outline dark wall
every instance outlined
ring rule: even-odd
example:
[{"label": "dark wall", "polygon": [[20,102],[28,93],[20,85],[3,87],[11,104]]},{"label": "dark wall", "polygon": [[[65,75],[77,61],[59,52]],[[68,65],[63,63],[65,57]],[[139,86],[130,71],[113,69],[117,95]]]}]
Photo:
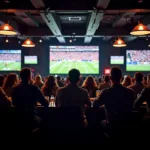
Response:
[{"label": "dark wall", "polygon": [[[49,73],[49,46],[52,45],[61,45],[55,40],[50,40],[50,42],[45,42],[40,44],[38,43],[35,48],[24,48],[16,42],[17,43],[1,44],[0,45],[0,49],[5,49],[9,50],[18,49],[22,50],[22,67],[30,67],[34,69],[35,70],[35,74],[38,73],[39,73],[44,76],[48,75]],[[146,42],[145,38],[143,39],[134,40],[133,42],[129,43],[128,42],[128,46],[124,48],[114,48],[111,43],[112,42],[101,42],[98,40],[93,40],[91,44],[89,45],[98,45],[100,49],[99,53],[100,63],[100,74],[101,76],[104,72],[104,69],[112,67],[114,65],[110,65],[110,56],[115,55],[113,56],[117,55],[126,56],[126,50],[147,50],[149,49],[147,45],[148,45],[147,40]],[[25,65],[24,62],[24,56],[26,55],[37,55],[38,57],[38,64],[36,65]],[[74,43],[69,43],[63,45],[86,45],[84,44],[83,44],[83,40],[78,40]],[[133,75],[135,73],[133,72],[126,72],[126,65],[120,65],[120,66],[122,69],[124,74],[129,74]],[[0,74],[4,74],[9,72],[1,72]],[[147,72],[146,73],[147,75]]]}]

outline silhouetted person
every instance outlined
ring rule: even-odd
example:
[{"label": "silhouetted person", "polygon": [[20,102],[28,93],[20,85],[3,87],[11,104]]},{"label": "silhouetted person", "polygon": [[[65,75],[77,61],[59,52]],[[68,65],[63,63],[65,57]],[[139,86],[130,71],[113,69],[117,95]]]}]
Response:
[{"label": "silhouetted person", "polygon": [[108,76],[104,76],[104,83],[100,83],[98,88],[100,89],[98,90],[103,90],[109,88],[111,86],[110,81],[110,77]]},{"label": "silhouetted person", "polygon": [[[42,94],[40,90],[37,86],[33,85],[30,84],[31,76],[31,70],[28,68],[23,68],[20,72],[21,83],[12,89],[12,102],[15,107],[16,105],[17,110],[22,114],[26,116],[26,118],[19,118],[22,119],[28,119],[25,121],[29,122],[28,121],[34,122],[32,124],[33,126],[40,122],[40,118],[39,118],[36,110],[37,102],[41,103],[43,106],[48,107],[48,101],[46,101]],[[23,117],[25,116],[21,116],[19,117]]]},{"label": "silhouetted person", "polygon": [[61,77],[59,76],[57,76],[57,83],[59,87],[64,87],[64,85],[61,80]]},{"label": "silhouetted person", "polygon": [[88,76],[83,83],[82,88],[86,89],[88,92],[90,97],[93,98],[91,97],[96,97],[96,92],[98,89],[97,84],[95,80],[92,76]]},{"label": "silhouetted person", "polygon": [[140,94],[142,90],[147,86],[142,83],[143,81],[143,79],[144,75],[142,73],[138,72],[137,73],[136,72],[134,76],[135,80],[135,84],[134,84],[130,86],[128,86],[128,88],[133,89],[135,92],[138,97],[138,94]]},{"label": "silhouetted person", "polygon": [[150,113],[150,73],[147,77],[147,85],[149,85],[145,88],[143,90],[134,103],[134,105],[136,108],[140,108],[138,107],[142,106],[143,102],[146,102],[147,110],[148,113]]},{"label": "silhouetted person", "polygon": [[2,87],[4,83],[5,77],[1,75],[0,78],[0,87]]},{"label": "silhouetted person", "polygon": [[68,78],[70,82],[70,84],[63,88],[58,89],[56,97],[56,103],[57,107],[75,107],[80,109],[83,113],[83,117],[85,117],[84,114],[85,109],[85,105],[90,105],[90,100],[88,94],[88,92],[84,89],[80,88],[78,85],[78,83],[80,79],[80,74],[79,70],[75,69],[73,69],[69,71],[69,76]]},{"label": "silhouetted person", "polygon": [[121,69],[117,67],[113,67],[111,70],[110,77],[112,84],[112,85],[110,88],[103,90],[99,97],[94,101],[94,107],[98,107],[104,105],[106,110],[106,123],[107,125],[111,125],[115,119],[117,115],[123,114],[129,112],[133,111],[132,110],[133,104],[134,99],[135,101],[135,94],[133,90],[127,88],[122,86],[120,82],[121,82],[122,75],[122,71]]}]

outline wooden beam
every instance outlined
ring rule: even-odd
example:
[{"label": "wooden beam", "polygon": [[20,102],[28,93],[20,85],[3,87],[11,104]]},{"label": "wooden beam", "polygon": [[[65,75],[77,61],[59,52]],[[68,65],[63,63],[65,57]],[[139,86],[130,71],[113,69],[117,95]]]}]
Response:
[{"label": "wooden beam", "polygon": [[35,18],[29,13],[19,12],[18,12],[13,13],[20,18],[22,21],[23,19],[23,23],[24,22],[30,26],[35,27],[39,27],[39,24]]}]

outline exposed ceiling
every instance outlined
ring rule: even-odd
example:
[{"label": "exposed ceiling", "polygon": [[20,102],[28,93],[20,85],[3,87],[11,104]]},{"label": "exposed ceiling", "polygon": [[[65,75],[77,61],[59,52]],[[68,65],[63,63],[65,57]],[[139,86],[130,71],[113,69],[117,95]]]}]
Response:
[{"label": "exposed ceiling", "polygon": [[55,38],[61,43],[66,43],[68,38],[83,38],[83,43],[90,43],[93,38],[99,38],[104,41],[109,41],[115,37],[122,36],[127,43],[134,40],[139,37],[130,36],[130,32],[140,19],[142,23],[150,27],[150,0],[0,0],[0,24],[2,24],[9,21],[9,22],[18,33],[18,38],[23,39],[23,37],[29,36],[37,38],[37,37],[49,40],[50,37]]}]

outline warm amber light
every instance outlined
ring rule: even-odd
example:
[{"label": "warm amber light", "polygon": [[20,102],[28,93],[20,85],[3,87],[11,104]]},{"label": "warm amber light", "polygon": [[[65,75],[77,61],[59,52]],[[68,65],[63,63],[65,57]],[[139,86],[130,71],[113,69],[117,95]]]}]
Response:
[{"label": "warm amber light", "polygon": [[27,43],[29,45],[32,43],[28,40]]},{"label": "warm amber light", "polygon": [[24,47],[35,47],[35,44],[29,39],[27,39],[27,41],[26,39],[22,45]]},{"label": "warm amber light", "polygon": [[16,32],[15,32],[13,28],[8,24],[3,24],[5,25],[0,26],[0,34],[5,35],[16,35],[18,33]]},{"label": "warm amber light", "polygon": [[7,25],[5,25],[4,28],[4,30],[9,30],[9,26]]},{"label": "warm amber light", "polygon": [[122,42],[119,38],[118,43],[118,44],[122,44]]},{"label": "warm amber light", "polygon": [[143,26],[141,24],[139,27],[139,30],[144,30]]},{"label": "warm amber light", "polygon": [[125,47],[126,46],[125,42],[121,39],[120,38],[114,42],[113,46],[116,47]]},{"label": "warm amber light", "polygon": [[132,35],[141,36],[142,35],[146,35],[150,34],[150,31],[147,26],[144,25],[140,23],[141,24],[139,24],[129,33]]}]

